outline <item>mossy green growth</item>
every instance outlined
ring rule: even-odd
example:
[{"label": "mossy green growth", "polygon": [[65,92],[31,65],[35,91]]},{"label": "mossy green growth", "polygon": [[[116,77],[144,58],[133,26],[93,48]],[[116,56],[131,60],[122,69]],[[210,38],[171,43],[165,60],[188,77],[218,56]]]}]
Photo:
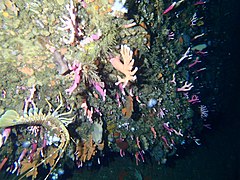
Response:
[{"label": "mossy green growth", "polygon": [[20,116],[16,111],[12,110],[7,110],[2,116],[0,119],[0,127],[2,128],[12,126],[14,126],[20,123],[17,122],[20,120]]}]

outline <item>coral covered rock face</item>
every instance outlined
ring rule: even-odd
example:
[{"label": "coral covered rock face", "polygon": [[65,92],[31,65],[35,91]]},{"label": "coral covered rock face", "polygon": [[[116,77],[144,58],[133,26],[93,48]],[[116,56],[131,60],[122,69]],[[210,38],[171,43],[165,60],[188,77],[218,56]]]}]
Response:
[{"label": "coral covered rock face", "polygon": [[124,4],[119,1],[102,0],[92,1],[44,1],[30,0],[14,1],[6,0],[0,5],[1,19],[0,24],[2,28],[0,35],[0,77],[2,81],[0,88],[2,93],[0,99],[0,162],[0,170],[14,175],[29,176],[33,178],[42,178],[39,172],[40,167],[48,170],[46,175],[55,178],[61,175],[56,173],[66,167],[71,170],[85,166],[89,163],[101,164],[100,160],[109,152],[119,152],[122,157],[127,154],[133,156],[136,160],[136,164],[154,159],[161,163],[165,163],[169,155],[175,154],[178,147],[188,142],[200,143],[195,133],[195,127],[202,127],[202,122],[208,117],[208,107],[202,104],[201,93],[199,87],[205,68],[201,60],[206,57],[207,51],[206,38],[203,32],[206,31],[201,22],[204,16],[205,4],[197,4],[193,6],[193,0],[187,1],[183,0],[170,4],[160,0],[153,1],[154,6],[150,6],[146,1],[140,1],[136,4],[132,0],[127,0]]}]

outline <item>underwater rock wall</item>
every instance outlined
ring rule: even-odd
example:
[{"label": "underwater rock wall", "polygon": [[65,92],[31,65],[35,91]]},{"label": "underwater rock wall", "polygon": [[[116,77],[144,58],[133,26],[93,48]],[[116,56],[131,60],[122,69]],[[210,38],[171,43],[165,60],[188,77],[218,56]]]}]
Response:
[{"label": "underwater rock wall", "polygon": [[181,0],[177,2],[165,1],[157,1],[151,2],[143,0],[137,1],[126,1],[124,5],[118,1],[105,0],[91,1],[62,0],[48,1],[14,1],[6,0],[1,5],[0,10],[2,14],[0,23],[2,29],[0,33],[1,49],[0,62],[2,83],[0,87],[2,94],[0,98],[0,111],[2,115],[0,119],[1,134],[0,139],[0,157],[1,163],[0,170],[9,173],[36,178],[38,174],[38,167],[51,168],[47,178],[52,172],[52,177],[58,176],[58,170],[62,170],[65,165],[71,169],[78,168],[89,162],[101,163],[105,153],[110,152],[119,152],[122,157],[129,155],[134,157],[137,165],[153,159],[164,165],[168,158],[176,153],[179,146],[193,142],[200,146],[200,141],[195,134],[201,130],[208,115],[208,110],[202,101],[199,86],[202,73],[206,70],[207,42],[207,29],[204,25],[206,1],[189,1]]}]

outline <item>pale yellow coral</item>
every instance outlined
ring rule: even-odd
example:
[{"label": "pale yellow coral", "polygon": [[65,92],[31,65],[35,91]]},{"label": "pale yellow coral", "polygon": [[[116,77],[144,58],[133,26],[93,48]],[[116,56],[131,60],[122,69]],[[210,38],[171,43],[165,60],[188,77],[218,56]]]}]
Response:
[{"label": "pale yellow coral", "polygon": [[121,51],[120,51],[123,61],[122,63],[119,56],[118,56],[111,59],[110,61],[114,68],[116,69],[125,75],[124,79],[119,76],[117,76],[119,81],[114,84],[118,85],[121,83],[123,83],[123,88],[127,85],[129,81],[133,81],[136,80],[136,76],[135,73],[136,73],[138,69],[136,66],[133,71],[134,58],[133,60],[132,57],[133,53],[127,45],[122,45],[121,47]]}]

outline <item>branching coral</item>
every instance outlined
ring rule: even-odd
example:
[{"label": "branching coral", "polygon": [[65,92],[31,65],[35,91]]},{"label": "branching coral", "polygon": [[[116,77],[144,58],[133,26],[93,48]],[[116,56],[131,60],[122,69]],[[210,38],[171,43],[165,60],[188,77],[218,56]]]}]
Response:
[{"label": "branching coral", "polygon": [[77,144],[76,145],[76,150],[75,154],[76,156],[76,160],[81,160],[79,161],[84,162],[90,160],[96,153],[96,146],[93,141],[92,137],[91,135],[88,141],[86,141],[78,140]]},{"label": "branching coral", "polygon": [[111,63],[115,69],[116,69],[125,75],[124,79],[119,76],[117,76],[119,81],[114,84],[118,85],[121,83],[123,83],[123,88],[127,85],[129,81],[133,81],[136,80],[136,76],[135,73],[136,73],[138,69],[136,66],[133,71],[134,58],[133,60],[132,57],[133,53],[128,46],[124,45],[121,46],[121,50],[120,52],[122,56],[123,61],[122,63],[119,56],[118,56],[111,59],[110,60]]}]

